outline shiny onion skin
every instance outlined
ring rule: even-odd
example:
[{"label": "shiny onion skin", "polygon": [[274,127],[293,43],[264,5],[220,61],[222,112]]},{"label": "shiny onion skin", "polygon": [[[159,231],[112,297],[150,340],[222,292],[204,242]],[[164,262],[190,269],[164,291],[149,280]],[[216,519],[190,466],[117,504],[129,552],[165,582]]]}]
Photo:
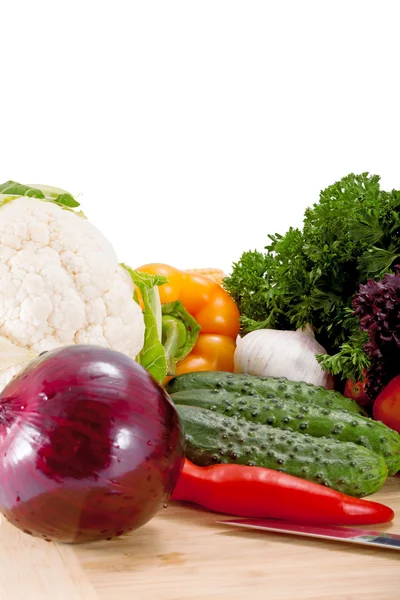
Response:
[{"label": "shiny onion skin", "polygon": [[165,391],[142,366],[123,354],[96,346],[75,345],[46,353],[32,363],[5,388],[0,396],[0,510],[9,521],[25,532],[49,540],[77,543],[111,538],[132,531],[150,520],[171,495],[183,466],[184,440],[178,414]]}]

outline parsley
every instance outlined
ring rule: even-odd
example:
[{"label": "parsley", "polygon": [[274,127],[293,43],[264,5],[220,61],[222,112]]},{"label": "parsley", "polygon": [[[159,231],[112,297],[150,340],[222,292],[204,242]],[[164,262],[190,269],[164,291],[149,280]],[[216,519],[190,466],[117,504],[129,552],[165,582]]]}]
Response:
[{"label": "parsley", "polygon": [[400,256],[400,191],[387,192],[380,189],[380,176],[363,173],[358,175],[350,174],[320,192],[319,201],[305,211],[302,229],[290,228],[285,235],[268,235],[270,242],[265,248],[265,252],[245,251],[238,262],[233,264],[232,272],[224,281],[224,286],[239,305],[243,333],[259,328],[296,329],[311,324],[319,342],[325,347],[329,356],[317,357],[323,368],[343,377],[359,378],[370,361],[362,348],[366,339],[361,333],[359,323],[352,309],[352,301],[360,285],[371,279],[379,280],[385,273],[391,273]]}]

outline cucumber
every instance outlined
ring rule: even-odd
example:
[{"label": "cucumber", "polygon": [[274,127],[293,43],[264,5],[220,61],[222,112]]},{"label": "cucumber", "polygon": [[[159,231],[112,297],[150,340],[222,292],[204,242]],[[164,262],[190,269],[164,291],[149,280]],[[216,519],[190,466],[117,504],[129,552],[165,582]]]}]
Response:
[{"label": "cucumber", "polygon": [[382,457],[364,447],[348,442],[340,442],[325,438],[317,438],[304,434],[276,429],[270,426],[231,417],[227,417],[207,409],[183,405],[176,406],[183,425],[186,441],[186,455],[189,460],[200,466],[207,466],[218,463],[233,463],[264,467],[281,471],[311,481],[322,484],[351,496],[362,497],[372,494],[379,490],[387,477],[387,465]]},{"label": "cucumber", "polygon": [[179,375],[170,380],[166,387],[167,392],[171,394],[179,391],[191,389],[225,389],[229,391],[250,395],[254,392],[267,398],[272,397],[278,397],[284,399],[292,399],[302,403],[311,403],[316,404],[324,408],[345,410],[352,413],[366,415],[365,411],[353,400],[345,397],[337,391],[327,389],[321,386],[316,386],[303,382],[294,382],[282,377],[263,377],[252,375],[213,371],[204,371]]},{"label": "cucumber", "polygon": [[387,465],[389,475],[393,475],[400,470],[400,435],[382,423],[363,416],[338,410],[332,410],[308,403],[302,404],[291,399],[265,398],[258,394],[252,395],[232,392],[218,388],[216,390],[204,389],[193,389],[172,393],[170,397],[176,405],[189,405],[211,410],[227,416],[240,417],[248,421],[255,422],[284,430],[289,430],[319,438],[325,437],[340,441],[351,442],[367,448],[383,457]]}]

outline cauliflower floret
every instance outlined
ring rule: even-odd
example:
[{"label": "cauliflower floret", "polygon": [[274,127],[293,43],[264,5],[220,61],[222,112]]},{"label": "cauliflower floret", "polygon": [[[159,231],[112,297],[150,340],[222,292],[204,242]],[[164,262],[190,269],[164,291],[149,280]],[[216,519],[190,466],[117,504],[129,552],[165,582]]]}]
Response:
[{"label": "cauliflower floret", "polygon": [[[124,353],[134,359],[142,348],[144,341],[144,322],[141,308],[133,299],[133,283],[127,271],[119,265],[116,254],[108,240],[88,221],[53,203],[26,197],[21,197],[4,205],[0,210],[0,335],[17,346],[28,350],[31,356],[60,346],[78,343],[102,345]],[[1,389],[21,367],[13,366],[0,373],[0,383]]]}]

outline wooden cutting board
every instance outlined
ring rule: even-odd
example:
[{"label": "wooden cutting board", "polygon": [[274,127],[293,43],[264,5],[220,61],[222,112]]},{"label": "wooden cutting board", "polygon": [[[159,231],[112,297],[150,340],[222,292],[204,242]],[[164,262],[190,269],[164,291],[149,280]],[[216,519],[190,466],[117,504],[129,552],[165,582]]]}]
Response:
[{"label": "wooden cutting board", "polygon": [[[222,517],[191,507],[176,504],[170,506],[142,528],[123,539],[79,546],[67,546],[44,542],[24,534],[3,520],[0,526],[0,600],[267,600],[400,600],[400,552],[355,546],[334,542],[229,528],[215,522]],[[398,514],[393,524],[374,528],[400,533],[400,478],[390,478],[380,492],[371,497],[392,507]]]}]

